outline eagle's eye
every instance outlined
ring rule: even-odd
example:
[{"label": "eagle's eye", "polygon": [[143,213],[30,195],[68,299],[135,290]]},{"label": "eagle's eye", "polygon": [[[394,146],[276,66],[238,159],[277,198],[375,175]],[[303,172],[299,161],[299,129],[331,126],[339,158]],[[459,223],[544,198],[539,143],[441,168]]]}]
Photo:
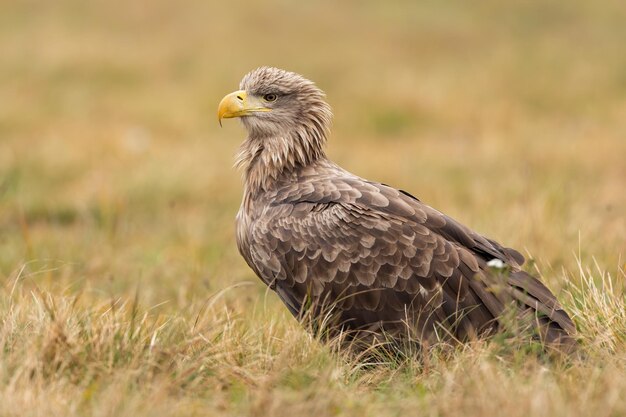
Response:
[{"label": "eagle's eye", "polygon": [[276,101],[277,97],[277,95],[275,94],[265,94],[263,97],[264,100],[268,102],[271,102]]}]

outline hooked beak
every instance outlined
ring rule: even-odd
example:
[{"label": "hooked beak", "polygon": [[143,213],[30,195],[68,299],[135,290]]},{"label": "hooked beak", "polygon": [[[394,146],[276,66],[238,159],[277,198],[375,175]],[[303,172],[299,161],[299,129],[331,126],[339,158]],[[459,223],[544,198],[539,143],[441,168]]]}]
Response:
[{"label": "hooked beak", "polygon": [[257,97],[249,96],[245,90],[240,90],[229,94],[224,97],[219,104],[218,111],[218,120],[221,127],[221,120],[227,118],[244,117],[259,112],[268,112],[272,110],[264,106],[262,102]]}]

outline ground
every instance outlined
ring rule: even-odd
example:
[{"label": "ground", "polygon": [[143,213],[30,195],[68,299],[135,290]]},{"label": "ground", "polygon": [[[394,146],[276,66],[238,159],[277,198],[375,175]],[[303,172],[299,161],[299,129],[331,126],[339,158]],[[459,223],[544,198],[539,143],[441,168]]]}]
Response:
[{"label": "ground", "polygon": [[[285,415],[389,416],[408,415],[457,416],[626,416],[626,308],[625,303],[626,169],[626,6],[616,1],[501,2],[484,0],[477,2],[306,2],[108,1],[61,0],[53,2],[19,0],[0,5],[0,355],[0,415],[46,416]],[[234,219],[242,194],[240,176],[232,167],[233,156],[245,133],[235,120],[217,125],[216,110],[220,97],[236,89],[244,73],[263,64],[301,72],[324,88],[336,115],[328,155],[352,172],[402,188],[480,232],[521,251],[530,259],[527,269],[541,275],[573,316],[579,330],[581,358],[548,358],[521,343],[502,338],[418,357],[384,359],[367,367],[333,347],[310,337],[254,276],[235,250]]]}]

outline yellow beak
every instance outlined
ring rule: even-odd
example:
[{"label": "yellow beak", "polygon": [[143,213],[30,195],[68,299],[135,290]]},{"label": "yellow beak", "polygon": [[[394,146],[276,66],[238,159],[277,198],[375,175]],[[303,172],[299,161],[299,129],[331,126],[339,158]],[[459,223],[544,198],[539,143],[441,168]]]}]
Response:
[{"label": "yellow beak", "polygon": [[218,111],[218,120],[221,127],[221,120],[224,118],[233,118],[246,116],[256,112],[268,112],[272,110],[264,106],[260,99],[249,96],[243,89],[229,94],[224,97],[219,104]]}]

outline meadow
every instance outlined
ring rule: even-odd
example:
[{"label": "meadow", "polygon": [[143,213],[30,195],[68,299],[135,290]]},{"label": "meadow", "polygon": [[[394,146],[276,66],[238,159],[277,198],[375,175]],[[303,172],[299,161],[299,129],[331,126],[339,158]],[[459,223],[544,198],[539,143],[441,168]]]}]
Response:
[{"label": "meadow", "polygon": [[[0,3],[0,416],[403,416],[625,416],[626,402],[626,6],[618,1],[498,2],[494,0],[438,2],[314,1],[267,0],[262,2],[74,0],[20,0]],[[233,222],[242,194],[240,174],[232,166],[234,153],[246,134],[235,120],[218,125],[215,111],[222,96],[236,89],[243,74],[264,64],[296,71],[315,81],[326,92],[335,114],[328,152],[331,158],[354,173],[401,188],[483,234],[525,253],[529,270],[542,277],[576,320],[582,355],[578,358],[548,359],[498,338],[420,357],[394,358],[369,367],[309,335],[254,275],[236,251]]]}]

